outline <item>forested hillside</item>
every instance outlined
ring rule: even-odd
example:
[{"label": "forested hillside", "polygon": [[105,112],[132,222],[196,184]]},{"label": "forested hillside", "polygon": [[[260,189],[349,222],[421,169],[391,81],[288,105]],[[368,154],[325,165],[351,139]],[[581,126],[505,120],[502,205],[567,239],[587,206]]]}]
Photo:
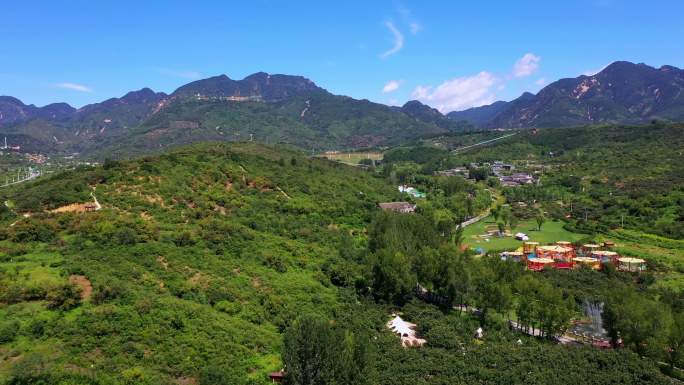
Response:
[{"label": "forested hillside", "polygon": [[[256,145],[222,146],[213,144],[126,163],[107,163],[104,168],[76,170],[39,181],[6,196],[16,212],[33,212],[30,218],[15,217],[5,207],[0,288],[1,350],[0,379],[15,374],[21,378],[40,378],[64,371],[73,375],[98,372],[97,380],[107,384],[112,377],[123,383],[170,383],[174,378],[195,377],[215,366],[229,371],[239,378],[265,378],[266,371],[278,368],[281,331],[301,312],[329,316],[339,306],[341,293],[324,273],[337,263],[340,235],[362,231],[378,201],[389,199],[395,192],[385,182],[357,169],[305,158],[298,153]],[[89,200],[92,191],[104,207],[99,212],[47,214],[42,211]],[[79,291],[69,284],[69,276],[84,276],[90,282]]]},{"label": "forested hillside", "polygon": [[[681,364],[675,331],[681,324],[681,306],[649,282],[625,273],[571,272],[563,274],[525,272],[521,265],[488,257],[477,257],[461,247],[462,233],[454,224],[484,210],[497,201],[487,183],[426,175],[395,157],[381,170],[355,168],[306,156],[285,148],[242,143],[197,145],[131,161],[108,161],[99,168],[78,168],[4,191],[1,219],[5,225],[0,236],[0,381],[9,384],[45,383],[94,384],[268,384],[268,373],[285,367],[289,384],[329,383],[334,384],[427,384],[516,383],[659,384],[667,382],[654,360]],[[606,286],[623,298],[636,298],[664,323],[649,318],[624,341],[631,348],[601,351],[590,346],[558,346],[551,337],[566,330],[571,319],[581,316],[580,305],[589,300],[610,300]],[[395,182],[410,180],[420,183],[429,192],[414,214],[382,213],[377,202],[410,199],[397,193]],[[428,342],[421,348],[402,348],[400,339],[384,326],[394,312],[417,325],[417,333]],[[627,322],[610,325],[612,331],[624,333],[638,314],[630,307],[616,302],[611,308]],[[538,339],[508,328],[506,320],[512,316],[525,327],[539,328],[547,337]],[[461,304],[480,309],[477,313],[463,312]],[[482,338],[472,337],[479,326],[487,330]],[[638,350],[642,340],[650,343],[648,351]],[[652,335],[659,328],[663,338]]]}]

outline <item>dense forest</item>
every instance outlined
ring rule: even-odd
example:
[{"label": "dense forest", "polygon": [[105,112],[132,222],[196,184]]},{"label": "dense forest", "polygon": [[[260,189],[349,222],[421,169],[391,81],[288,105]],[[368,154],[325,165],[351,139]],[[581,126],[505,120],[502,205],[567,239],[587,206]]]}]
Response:
[{"label": "dense forest", "polygon": [[[0,244],[0,382],[8,384],[51,383],[80,384],[267,384],[269,372],[285,369],[287,384],[433,384],[512,383],[669,384],[667,375],[678,376],[684,344],[684,302],[675,286],[661,285],[663,275],[622,273],[614,269],[529,272],[520,264],[477,253],[468,247],[459,223],[489,210],[507,221],[530,213],[509,211],[517,190],[500,187],[484,167],[470,169],[473,179],[433,175],[436,170],[505,155],[502,150],[484,149],[476,155],[407,148],[388,152],[382,166],[361,168],[309,157],[285,147],[240,143],[198,145],[129,161],[107,160],[102,166],[76,168],[3,191]],[[600,350],[590,346],[558,344],[556,337],[568,329],[587,301],[605,303],[604,319],[615,349]],[[394,313],[416,325],[416,333],[427,342],[421,347],[406,348],[386,326]],[[597,219],[592,226],[558,215],[572,230],[582,230],[585,241],[599,241],[611,224]],[[377,203],[401,200],[418,203],[414,215],[379,211]],[[546,149],[529,152],[557,163],[576,152]],[[412,184],[427,192],[427,199],[416,199],[396,191],[398,183]],[[554,220],[553,200],[543,200],[535,212]],[[593,184],[582,192],[558,186],[572,200],[589,193]],[[645,237],[655,228],[646,223],[634,236]],[[548,182],[563,179],[550,173]],[[661,236],[662,242],[678,242]]]}]

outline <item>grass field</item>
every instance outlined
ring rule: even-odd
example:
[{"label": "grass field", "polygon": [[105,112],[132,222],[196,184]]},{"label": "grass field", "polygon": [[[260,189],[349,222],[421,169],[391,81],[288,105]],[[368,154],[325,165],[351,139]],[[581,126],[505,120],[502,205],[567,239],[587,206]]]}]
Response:
[{"label": "grass field", "polygon": [[335,160],[346,163],[357,164],[364,159],[381,160],[383,159],[383,153],[379,152],[343,152],[338,153],[329,153],[319,154],[318,156],[327,158],[331,160]]},{"label": "grass field", "polygon": [[[464,242],[472,247],[479,247],[487,251],[495,251],[512,250],[522,246],[523,242],[517,240],[512,237],[501,237],[493,236],[485,238],[481,236],[487,233],[487,229],[497,229],[496,223],[492,217],[488,217],[483,220],[465,228],[464,233]],[[563,228],[563,222],[548,221],[543,224],[541,232],[537,230],[537,223],[533,220],[520,222],[511,232],[513,234],[520,232],[527,234],[531,241],[539,242],[542,244],[553,243],[557,241],[569,241],[574,242],[584,237],[586,235],[569,232]]]}]

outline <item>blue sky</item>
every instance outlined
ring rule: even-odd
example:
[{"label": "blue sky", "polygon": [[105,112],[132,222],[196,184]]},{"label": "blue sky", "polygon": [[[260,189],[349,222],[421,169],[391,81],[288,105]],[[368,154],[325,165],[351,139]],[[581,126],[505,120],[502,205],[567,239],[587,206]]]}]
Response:
[{"label": "blue sky", "polygon": [[11,95],[38,106],[63,100],[77,107],[145,87],[168,93],[189,81],[224,73],[236,80],[258,71],[303,75],[332,92],[389,104],[400,104],[415,97],[446,112],[519,96],[524,91],[536,92],[549,81],[595,71],[615,60],[627,60],[657,66],[669,64],[684,68],[684,2],[679,0],[626,1],[614,0],[534,1],[243,1],[31,1],[7,1],[0,16],[0,95]]}]

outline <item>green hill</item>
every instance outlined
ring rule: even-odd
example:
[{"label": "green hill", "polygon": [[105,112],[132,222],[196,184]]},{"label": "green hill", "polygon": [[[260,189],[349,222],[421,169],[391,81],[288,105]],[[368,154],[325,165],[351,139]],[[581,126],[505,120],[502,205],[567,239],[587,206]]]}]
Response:
[{"label": "green hill", "polygon": [[[238,374],[263,379],[267,371],[278,369],[280,333],[299,313],[330,314],[339,304],[340,291],[323,272],[339,258],[337,248],[341,234],[362,232],[376,203],[394,196],[394,189],[363,171],[322,160],[311,160],[286,149],[242,144],[233,146],[206,145],[132,162],[107,164],[104,169],[81,169],[38,181],[19,190],[9,197],[19,211],[34,211],[34,216],[7,227],[0,245],[3,277],[0,281],[0,324],[12,320],[19,335],[1,346],[0,379],[19,369],[12,362],[43,366],[45,370],[103,374],[102,379],[114,377],[137,383],[166,383],[184,376],[195,376],[203,367],[228,364]],[[78,308],[54,298],[72,275],[86,276],[93,288],[92,297]],[[105,208],[92,213],[47,215],[37,212],[71,203],[90,201],[91,190]]]},{"label": "green hill", "polygon": [[[320,350],[331,367],[356,371],[348,362],[362,362],[364,384],[558,383],[558,377],[585,383],[666,384],[652,355],[645,359],[628,349],[602,351],[595,348],[557,345],[553,340],[531,337],[506,327],[507,316],[554,334],[566,329],[590,290],[600,291],[606,300],[611,292],[638,297],[644,306],[660,306],[654,291],[626,275],[612,276],[584,270],[565,275],[527,273],[517,264],[503,263],[497,258],[477,258],[459,250],[452,225],[465,211],[482,210],[491,200],[486,184],[439,177],[413,175],[429,192],[414,215],[379,214],[377,202],[404,199],[387,180],[410,177],[399,165],[386,179],[381,173],[305,156],[288,148],[247,143],[195,145],[130,161],[109,161],[100,167],[77,168],[2,191],[0,257],[0,384],[58,383],[63,384],[227,384],[268,384],[267,374],[311,348]],[[418,325],[416,331],[428,342],[421,348],[402,348],[400,339],[385,326],[393,312]],[[313,332],[302,331],[295,343],[299,321],[319,317]],[[463,313],[453,307],[461,302],[484,309],[481,315]],[[418,284],[435,294],[434,300],[419,300],[413,295]],[[484,339],[472,338],[479,325],[487,330]],[[648,314],[672,317],[669,308]],[[638,337],[627,340],[640,354]],[[643,328],[654,326],[649,318]]]}]

